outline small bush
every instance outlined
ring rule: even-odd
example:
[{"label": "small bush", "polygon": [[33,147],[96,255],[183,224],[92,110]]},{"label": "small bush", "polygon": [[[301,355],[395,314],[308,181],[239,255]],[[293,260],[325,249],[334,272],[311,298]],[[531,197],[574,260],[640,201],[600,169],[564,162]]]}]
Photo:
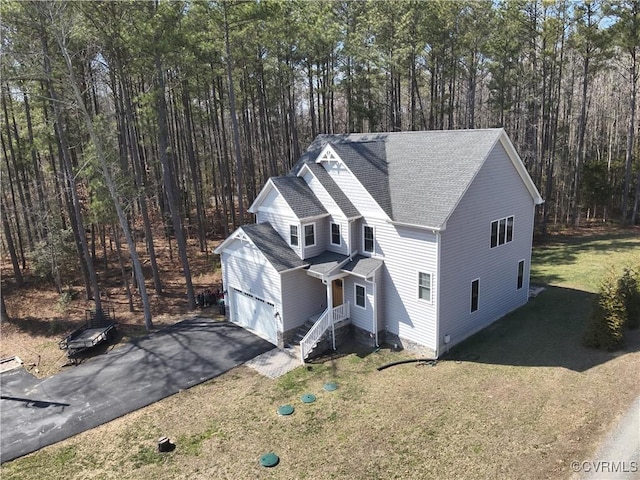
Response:
[{"label": "small bush", "polygon": [[624,314],[625,326],[630,329],[637,329],[640,325],[640,269],[634,272],[631,268],[625,267],[623,274],[618,280],[617,287],[619,297],[624,307]]},{"label": "small bush", "polygon": [[624,305],[618,292],[618,282],[612,272],[604,280],[601,287],[584,335],[583,341],[586,346],[610,351],[618,349],[622,346],[623,338],[623,331],[626,317]]},{"label": "small bush", "polygon": [[69,310],[71,303],[77,296],[78,292],[71,288],[67,288],[69,289],[64,290],[58,299],[55,306],[56,310],[63,314],[67,314]]}]

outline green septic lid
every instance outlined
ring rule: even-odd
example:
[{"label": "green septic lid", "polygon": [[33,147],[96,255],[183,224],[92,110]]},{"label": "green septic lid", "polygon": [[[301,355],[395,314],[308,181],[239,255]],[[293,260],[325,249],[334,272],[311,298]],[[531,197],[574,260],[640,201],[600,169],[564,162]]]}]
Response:
[{"label": "green septic lid", "polygon": [[279,407],[277,411],[279,415],[290,415],[295,412],[294,411],[294,407],[288,404]]},{"label": "green septic lid", "polygon": [[279,462],[279,457],[274,453],[269,452],[263,455],[260,459],[260,464],[265,467],[272,467],[276,466]]},{"label": "green septic lid", "polygon": [[325,391],[335,391],[337,388],[337,384],[333,382],[327,382],[329,383],[325,383],[323,387]]},{"label": "green septic lid", "polygon": [[302,395],[301,399],[303,403],[311,403],[315,401],[316,400],[316,396],[312,394],[308,393],[303,395]]}]

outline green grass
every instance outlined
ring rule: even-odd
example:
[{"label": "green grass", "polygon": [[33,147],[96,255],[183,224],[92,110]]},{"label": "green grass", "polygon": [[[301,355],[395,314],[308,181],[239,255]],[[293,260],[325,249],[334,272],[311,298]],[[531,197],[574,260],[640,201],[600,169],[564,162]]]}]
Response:
[{"label": "green grass", "polygon": [[[640,340],[637,333],[622,351],[614,354],[583,348],[580,338],[602,271],[640,261],[640,239],[637,235],[616,233],[608,237],[555,238],[553,243],[534,248],[533,282],[545,283],[547,289],[531,302],[456,347],[448,356],[434,366],[404,364],[377,372],[378,365],[410,357],[410,353],[387,350],[346,352],[297,369],[273,382],[242,366],[218,378],[151,405],[146,408],[2,466],[1,479],[88,478],[136,480],[149,478],[168,479],[253,478],[322,480],[336,478],[363,479],[463,478],[492,479],[571,478],[570,462],[590,460],[600,440],[638,393],[637,374]],[[279,455],[281,464],[271,470],[259,467],[259,457],[270,450]],[[168,436],[177,443],[175,452],[158,454],[156,441],[160,436]],[[290,417],[277,416],[276,409],[287,402],[297,409]],[[302,404],[299,395],[309,392],[317,396],[316,403]],[[325,392],[321,387],[330,380],[339,384],[336,392]]]},{"label": "green grass", "polygon": [[624,266],[640,266],[640,236],[637,231],[606,234],[586,235],[578,237],[572,236],[556,236],[548,244],[537,246],[533,249],[531,276],[532,283],[548,284],[596,293],[602,279],[610,268],[621,271]]}]

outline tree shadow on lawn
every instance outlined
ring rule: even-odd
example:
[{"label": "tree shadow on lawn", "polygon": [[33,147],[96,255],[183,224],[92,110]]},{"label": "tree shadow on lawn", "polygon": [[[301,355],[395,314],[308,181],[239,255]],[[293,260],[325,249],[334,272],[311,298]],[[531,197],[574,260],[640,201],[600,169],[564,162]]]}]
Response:
[{"label": "tree shadow on lawn", "polygon": [[[567,265],[575,263],[579,254],[590,252],[595,252],[604,254],[612,252],[620,252],[639,248],[640,243],[634,239],[635,233],[624,232],[580,237],[578,236],[556,236],[548,243],[536,245],[533,251],[532,265],[552,265],[556,264]],[[545,279],[548,281],[553,281],[553,279]]]},{"label": "tree shadow on lawn", "polygon": [[562,367],[578,372],[583,372],[627,353],[640,351],[640,330],[625,330],[625,344],[622,350],[615,352],[607,352],[585,347],[582,343],[582,338],[596,295],[592,293],[553,286],[549,286],[526,305],[497,321],[493,324],[454,347],[444,356],[444,360],[458,360],[501,365]]}]

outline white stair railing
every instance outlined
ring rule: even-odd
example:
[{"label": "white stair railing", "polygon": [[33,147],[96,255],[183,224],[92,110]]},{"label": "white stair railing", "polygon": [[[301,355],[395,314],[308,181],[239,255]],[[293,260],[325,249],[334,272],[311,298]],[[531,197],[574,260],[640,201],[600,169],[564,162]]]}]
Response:
[{"label": "white stair railing", "polygon": [[307,333],[300,342],[301,354],[301,359],[303,363],[308,355],[323,335],[332,325],[331,316],[329,313],[329,309],[326,309],[313,326]]},{"label": "white stair railing", "polygon": [[327,330],[333,327],[334,323],[347,319],[350,315],[350,304],[346,301],[344,304],[331,309],[326,309],[303,338],[300,342],[300,347],[301,359],[303,363],[309,354]]},{"label": "white stair railing", "polygon": [[350,306],[349,301],[341,305],[334,307],[332,311],[333,321],[336,322],[342,321],[350,316]]}]

